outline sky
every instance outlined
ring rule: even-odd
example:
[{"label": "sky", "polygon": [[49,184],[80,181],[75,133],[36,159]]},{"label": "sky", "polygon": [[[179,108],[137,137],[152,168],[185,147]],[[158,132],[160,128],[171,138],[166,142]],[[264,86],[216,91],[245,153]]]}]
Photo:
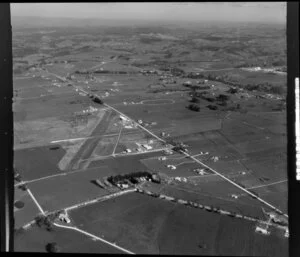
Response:
[{"label": "sky", "polygon": [[53,17],[88,18],[95,18],[121,20],[125,20],[136,19],[153,21],[158,20],[166,21],[170,20],[185,21],[201,21],[203,20],[239,22],[269,22],[284,23],[286,19],[286,3],[284,2],[203,2],[174,2],[176,3],[168,2],[121,2],[115,3],[112,2],[108,3],[17,3],[11,4],[11,10],[12,18],[15,16],[30,16]]}]

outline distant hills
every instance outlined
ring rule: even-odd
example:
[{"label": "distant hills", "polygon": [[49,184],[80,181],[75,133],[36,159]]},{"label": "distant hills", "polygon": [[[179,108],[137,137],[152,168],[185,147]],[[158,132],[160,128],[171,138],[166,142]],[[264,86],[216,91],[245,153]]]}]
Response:
[{"label": "distant hills", "polygon": [[[215,21],[200,21],[194,22],[186,21],[176,21],[144,20],[128,19],[120,20],[114,19],[92,18],[81,18],[59,17],[50,17],[28,16],[11,16],[12,28],[34,28],[49,27],[47,28],[56,27],[85,27],[108,26],[126,27],[130,26],[134,28],[144,26],[156,26],[172,28],[179,27],[192,29],[201,26],[201,27],[212,26],[224,26],[228,25],[232,26],[257,25],[258,23],[254,22],[249,23],[233,22],[223,21],[225,22]],[[259,23],[260,25],[282,27],[286,26],[283,24],[265,24]]]}]

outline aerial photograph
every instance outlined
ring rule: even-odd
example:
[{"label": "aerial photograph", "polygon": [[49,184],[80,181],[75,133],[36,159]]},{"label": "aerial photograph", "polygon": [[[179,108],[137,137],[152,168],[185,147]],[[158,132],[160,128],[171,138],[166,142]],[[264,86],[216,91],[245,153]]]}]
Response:
[{"label": "aerial photograph", "polygon": [[23,252],[179,255],[207,255],[288,257],[289,253],[288,203],[286,98],[287,88],[286,3],[282,2],[131,2],[101,3],[11,3],[13,67],[14,167],[14,252]]}]

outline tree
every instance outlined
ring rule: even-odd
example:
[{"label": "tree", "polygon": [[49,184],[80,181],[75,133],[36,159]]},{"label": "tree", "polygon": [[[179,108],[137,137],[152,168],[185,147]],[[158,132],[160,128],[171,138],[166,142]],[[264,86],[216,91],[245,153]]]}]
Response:
[{"label": "tree", "polygon": [[45,228],[49,231],[52,231],[53,227],[49,217],[47,216],[45,216],[41,214],[40,214],[35,218],[36,224],[40,227],[47,227]]},{"label": "tree", "polygon": [[27,189],[27,188],[26,184],[21,184],[21,186],[20,184],[18,188],[23,190],[24,191],[28,190]]},{"label": "tree", "polygon": [[188,107],[188,109],[198,112],[200,111],[200,107],[198,105],[194,104],[190,104]]},{"label": "tree", "polygon": [[226,92],[232,93],[230,94],[234,94],[238,92],[237,88],[232,88],[232,87]]},{"label": "tree", "polygon": [[99,97],[95,96],[91,99],[95,102],[101,104],[103,104],[103,102]]},{"label": "tree", "polygon": [[219,108],[217,106],[213,105],[208,105],[207,108],[209,108],[211,110],[216,110]]},{"label": "tree", "polygon": [[52,253],[54,253],[59,252],[59,248],[56,242],[51,242],[53,243],[48,243],[46,246],[46,248],[47,252]]},{"label": "tree", "polygon": [[190,102],[195,103],[199,103],[200,102],[198,98],[194,96],[193,96],[191,100],[190,101]]},{"label": "tree", "polygon": [[229,100],[229,96],[227,95],[221,94],[216,98],[220,101],[225,101]]},{"label": "tree", "polygon": [[23,227],[19,227],[21,228],[16,229],[18,228],[14,228],[14,232],[15,236],[19,235],[24,234],[25,230]]},{"label": "tree", "polygon": [[149,134],[147,133],[145,136],[147,141],[147,144],[153,137]]}]

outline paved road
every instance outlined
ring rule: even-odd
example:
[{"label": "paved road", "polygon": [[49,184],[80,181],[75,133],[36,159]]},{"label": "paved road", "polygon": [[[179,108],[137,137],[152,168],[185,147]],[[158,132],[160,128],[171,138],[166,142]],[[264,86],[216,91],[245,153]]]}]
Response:
[{"label": "paved road", "polygon": [[[181,153],[192,159],[196,162],[207,168],[219,176],[233,185],[259,201],[263,203],[272,209],[277,211],[277,212],[281,213],[285,216],[288,217],[288,215],[283,213],[282,211],[277,208],[266,201],[262,199],[246,189],[236,183],[210,167],[197,159],[189,154],[183,151],[181,151]],[[126,115],[113,107],[107,104],[103,104],[108,107],[109,107],[117,112],[122,115],[126,117],[136,123],[137,123],[137,125],[145,131],[152,135],[152,136],[165,143],[167,142],[163,139],[154,134],[150,131],[136,122]]]},{"label": "paved road", "polygon": [[[78,227],[66,226],[55,223],[53,223],[55,226],[63,228],[70,229],[74,230],[91,237],[95,239],[105,243],[128,254],[134,254],[134,253],[130,251],[115,244],[87,232],[77,228]],[[114,194],[107,196],[101,197],[104,199],[110,199],[110,198],[122,195],[126,193],[133,192],[136,190],[134,189],[129,189],[129,190],[118,192]],[[44,215],[46,214],[40,205],[35,198],[29,188],[27,191],[31,197],[42,214]],[[68,208],[65,210],[69,209],[68,210],[80,207],[94,202],[100,200],[98,199],[90,201],[89,201],[82,203],[76,205]],[[34,221],[29,222],[31,223],[26,224],[26,228],[27,227],[34,223]]]},{"label": "paved road", "polygon": [[80,229],[76,227],[60,225],[61,224],[54,223],[55,226],[62,228],[73,230],[81,233],[93,238],[109,245],[119,250],[128,254],[136,254],[124,248],[119,246],[115,243],[112,243],[106,240],[92,234]]},{"label": "paved road", "polygon": [[219,71],[230,70],[239,69],[237,68],[222,68],[220,69],[214,69],[208,70],[200,69],[196,71],[198,72],[212,72]]},{"label": "paved road", "polygon": [[[228,182],[246,193],[261,202],[269,207],[274,210],[282,214],[287,217],[288,217],[288,215],[283,213],[283,212],[271,204],[259,197],[254,194],[236,183],[220,173],[215,170],[197,159],[189,154],[183,151],[181,151],[181,153],[192,159],[199,164],[207,168]],[[104,103],[103,105],[111,109],[127,118],[133,122],[139,127],[150,134],[151,135],[156,138],[160,141],[164,143],[166,143],[167,142],[163,139],[159,137],[147,129],[125,114],[108,104]],[[73,87],[78,89],[86,94],[90,94],[88,92],[84,90],[73,85]],[[231,68],[225,68],[228,69],[233,69]],[[221,70],[225,70],[223,69],[218,69]],[[97,96],[100,98],[99,96],[95,94]],[[209,70],[212,71],[214,70]]]},{"label": "paved road", "polygon": [[27,189],[27,191],[38,208],[43,215],[45,215],[45,212],[44,211],[37,201],[36,198],[35,198],[30,190],[31,189]]},{"label": "paved road", "polygon": [[120,139],[123,127],[123,124],[120,129],[116,144],[115,145],[113,151],[112,156],[115,156],[115,152]]}]

